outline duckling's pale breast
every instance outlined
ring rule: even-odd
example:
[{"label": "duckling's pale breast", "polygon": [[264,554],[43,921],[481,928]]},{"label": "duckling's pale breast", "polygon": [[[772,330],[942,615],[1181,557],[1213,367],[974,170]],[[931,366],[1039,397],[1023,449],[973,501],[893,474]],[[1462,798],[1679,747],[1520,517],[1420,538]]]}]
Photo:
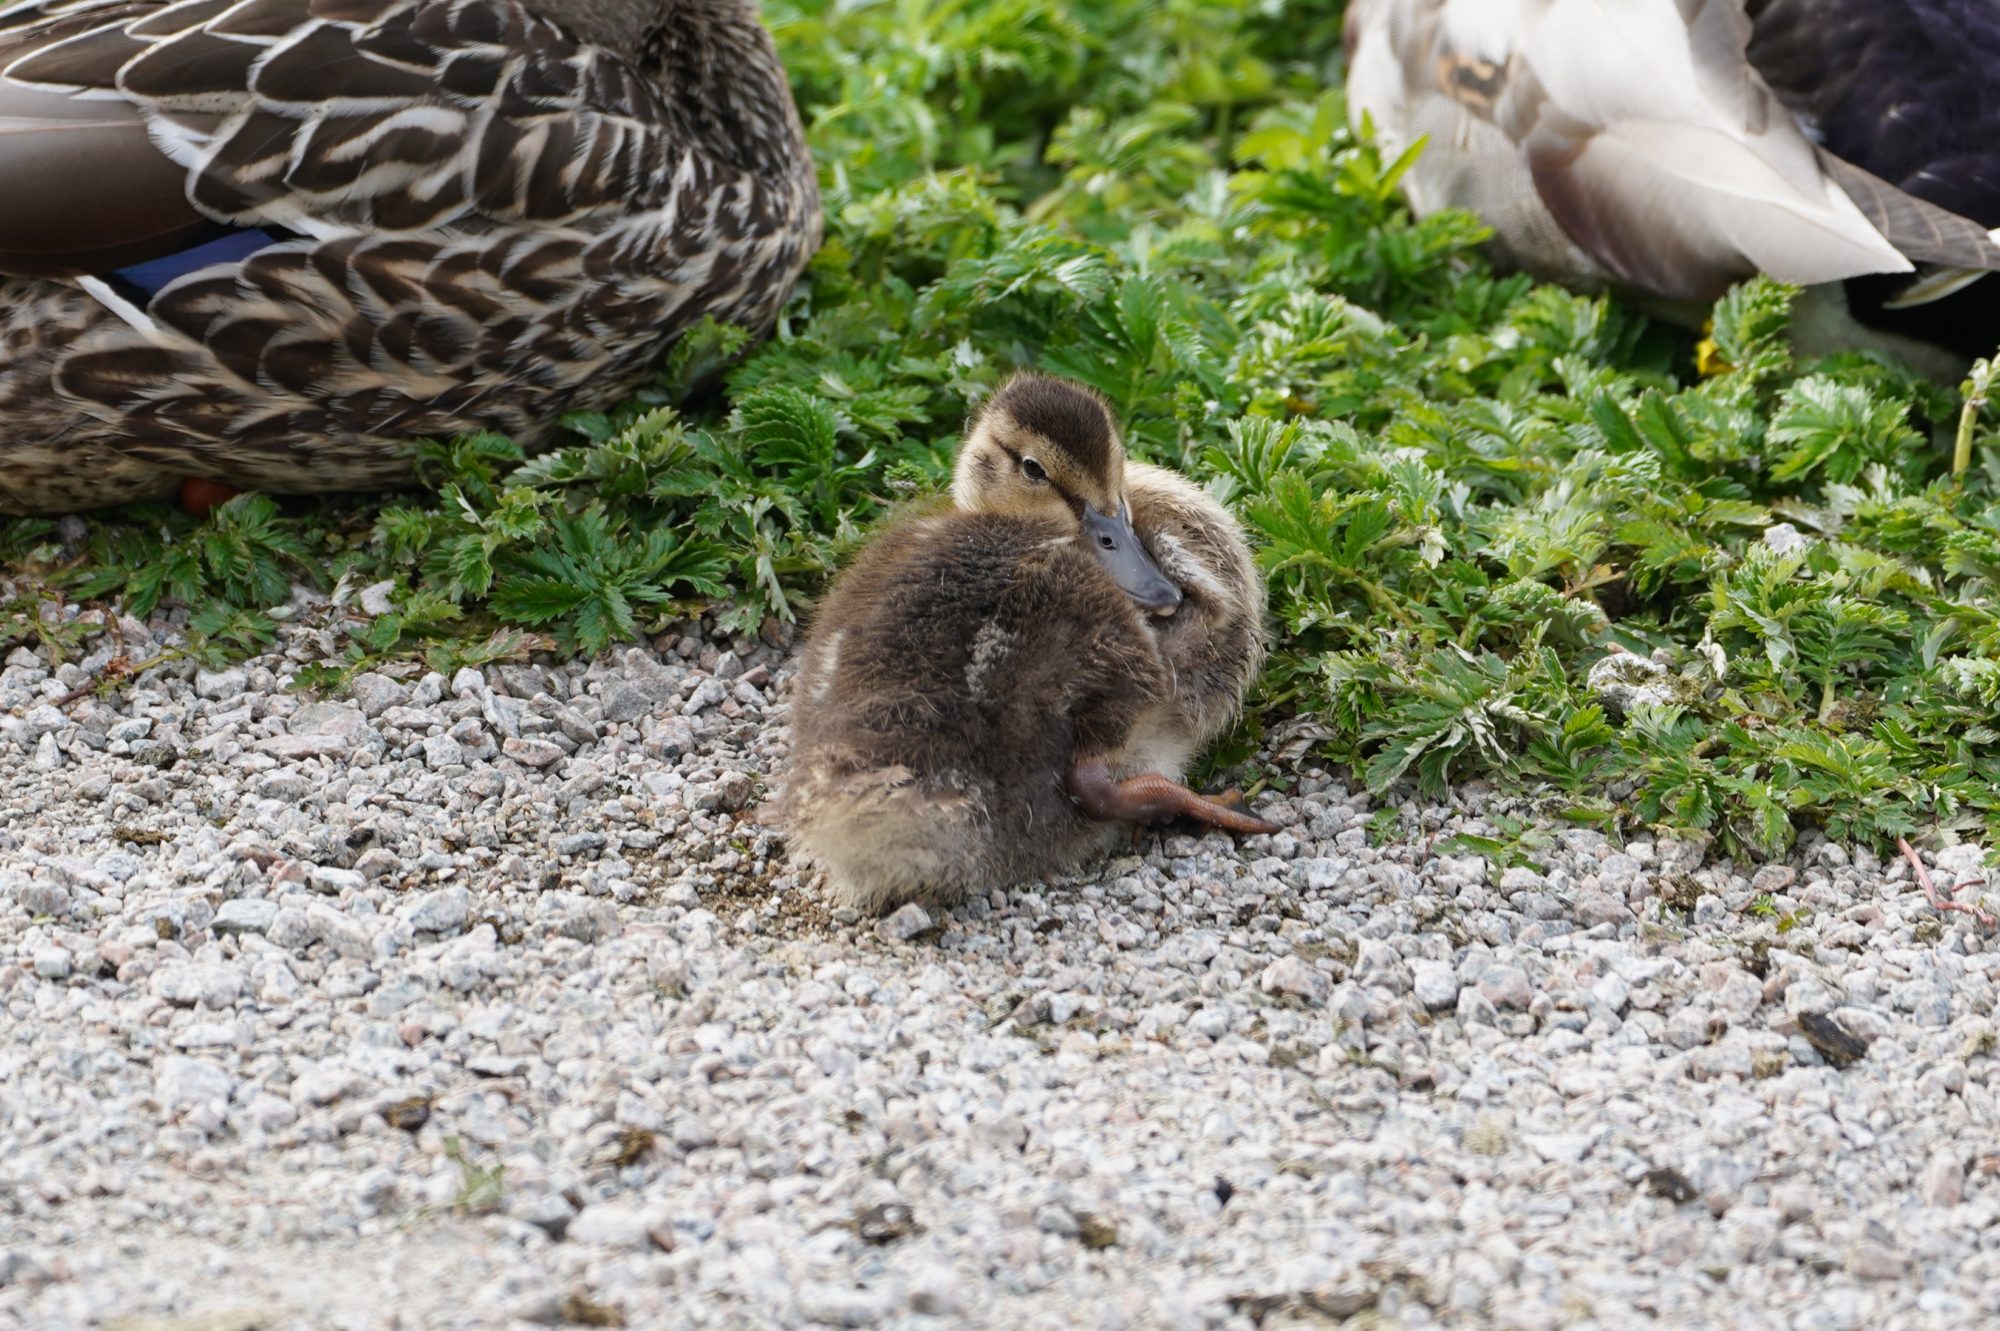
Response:
[{"label": "duckling's pale breast", "polygon": [[1265,590],[1239,525],[1219,502],[1175,471],[1134,462],[1126,470],[1134,526],[1164,572],[1183,591],[1184,601],[1174,615],[1150,623],[1166,678],[1162,696],[1136,727],[1130,769],[1181,775],[1194,756],[1234,721],[1265,657]]}]

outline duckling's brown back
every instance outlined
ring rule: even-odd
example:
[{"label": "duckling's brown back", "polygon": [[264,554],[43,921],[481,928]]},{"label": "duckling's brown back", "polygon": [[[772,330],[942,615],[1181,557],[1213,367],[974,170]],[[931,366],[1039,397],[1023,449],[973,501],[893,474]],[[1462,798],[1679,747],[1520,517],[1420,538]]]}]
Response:
[{"label": "duckling's brown back", "polygon": [[877,908],[906,899],[943,899],[1052,870],[1116,835],[1076,813],[1063,789],[1063,776],[1077,756],[1113,751],[1165,687],[1158,655],[1137,611],[1088,553],[1054,523],[999,515],[950,512],[906,521],[879,536],[834,585],[815,616],[792,697],[793,756],[783,806],[796,845],[827,869],[836,893],[853,904]]}]

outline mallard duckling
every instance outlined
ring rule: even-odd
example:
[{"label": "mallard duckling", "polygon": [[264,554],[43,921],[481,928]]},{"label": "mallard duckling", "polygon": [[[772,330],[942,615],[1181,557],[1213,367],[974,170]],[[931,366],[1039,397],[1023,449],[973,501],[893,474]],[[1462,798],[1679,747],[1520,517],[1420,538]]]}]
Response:
[{"label": "mallard duckling", "polygon": [[796,848],[824,868],[841,903],[879,911],[913,899],[938,902],[1060,870],[1113,847],[1126,828],[1183,816],[1245,835],[1273,827],[1179,784],[1189,758],[1232,718],[1261,657],[1262,590],[1236,527],[1206,496],[1172,473],[1128,462],[1108,410],[1091,393],[1059,380],[1023,374],[994,394],[972,423],[955,466],[952,507],[919,513],[891,526],[865,548],[819,606],[793,689],[793,756],[779,810]]},{"label": "mallard duckling", "polygon": [[240,487],[292,493],[388,487],[409,481],[415,440],[492,429],[534,449],[566,411],[604,406],[630,394],[681,334],[705,318],[767,330],[822,234],[816,179],[783,67],[749,0],[0,0],[0,286],[0,513],[55,511],[168,495],[189,476],[217,483],[183,497],[195,508]]},{"label": "mallard duckling", "polygon": [[1696,322],[1728,285],[1760,271],[1810,288],[1793,326],[1802,351],[1873,345],[1947,378],[2000,342],[2000,301],[1989,273],[2000,268],[2000,250],[1986,229],[2000,223],[2000,93],[2000,9],[1948,0],[1750,0],[1624,0],[1617,4],[1544,0],[1354,0],[1346,14],[1351,116],[1372,119],[1387,155],[1427,134],[1428,144],[1402,184],[1416,212],[1466,207],[1492,225],[1501,261],[1586,290],[1611,288],[1654,300],[1656,312]]}]

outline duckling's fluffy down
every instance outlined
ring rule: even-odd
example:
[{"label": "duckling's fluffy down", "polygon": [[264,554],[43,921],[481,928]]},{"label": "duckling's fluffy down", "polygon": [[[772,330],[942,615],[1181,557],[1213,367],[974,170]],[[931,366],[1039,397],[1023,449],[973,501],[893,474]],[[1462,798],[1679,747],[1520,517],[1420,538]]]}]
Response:
[{"label": "duckling's fluffy down", "polygon": [[981,889],[1053,871],[1111,845],[1117,829],[1086,820],[1072,805],[1061,782],[1077,752],[1114,752],[1166,686],[1157,650],[1137,611],[1068,532],[1052,521],[952,511],[904,522],[872,542],[822,603],[793,689],[793,762],[779,806],[796,848],[825,869],[838,900],[875,910],[906,900],[949,901]]},{"label": "duckling's fluffy down", "polygon": [[1239,525],[1224,507],[1180,473],[1150,464],[1128,461],[1125,473],[1133,525],[1162,571],[1184,594],[1177,613],[1150,622],[1166,679],[1164,694],[1139,720],[1114,771],[1120,776],[1156,771],[1180,780],[1194,757],[1233,723],[1265,656],[1264,589]]},{"label": "duckling's fluffy down", "polygon": [[1263,590],[1239,527],[1219,504],[1175,472],[1128,462],[1126,476],[1135,529],[1186,599],[1170,619],[1142,616],[1084,548],[1053,522],[948,511],[906,521],[874,541],[827,595],[808,640],[793,696],[793,760],[779,808],[797,850],[826,870],[835,899],[864,910],[882,910],[907,900],[942,901],[1061,870],[1115,847],[1125,829],[1082,817],[1064,791],[1063,776],[1078,756],[1104,757],[1117,778],[1156,771],[1178,780],[1195,754],[1232,722],[1263,658]]}]

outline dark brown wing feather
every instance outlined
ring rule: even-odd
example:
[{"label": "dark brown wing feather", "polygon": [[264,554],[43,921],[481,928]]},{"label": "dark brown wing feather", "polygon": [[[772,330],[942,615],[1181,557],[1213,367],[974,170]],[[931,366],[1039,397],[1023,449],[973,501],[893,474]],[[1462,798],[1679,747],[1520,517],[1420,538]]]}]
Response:
[{"label": "dark brown wing feather", "polygon": [[119,100],[81,101],[0,81],[0,180],[46,182],[36,189],[0,189],[0,275],[55,276],[114,268],[172,252],[213,227],[183,197],[184,172],[150,144],[139,108]]},{"label": "dark brown wing feather", "polygon": [[[119,98],[82,99],[0,78],[0,180],[38,183],[38,187],[0,189],[0,275],[57,276],[141,261],[184,245],[212,227],[184,198],[185,173],[150,144],[141,108]],[[75,19],[55,18],[27,31],[0,32],[0,66],[38,53],[91,25]],[[125,16],[145,13],[144,8],[120,5],[115,12]],[[132,51],[145,49],[113,31],[111,35]]]},{"label": "dark brown wing feather", "polygon": [[0,8],[0,179],[44,182],[0,200],[0,275],[55,276],[95,273],[172,253],[213,223],[379,231],[481,231],[497,223],[571,224],[602,211],[624,213],[655,207],[672,187],[672,169],[694,146],[684,115],[620,58],[579,43],[510,0],[186,0],[177,3],[87,2]]}]

